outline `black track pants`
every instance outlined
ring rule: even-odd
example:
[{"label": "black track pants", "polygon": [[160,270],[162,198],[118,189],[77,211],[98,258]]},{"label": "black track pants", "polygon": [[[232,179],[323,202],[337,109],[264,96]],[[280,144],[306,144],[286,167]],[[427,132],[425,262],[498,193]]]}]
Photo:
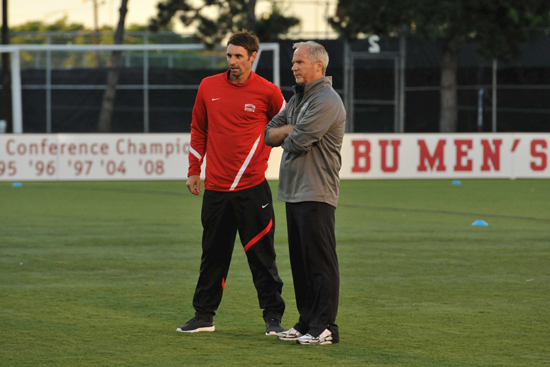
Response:
[{"label": "black track pants", "polygon": [[286,209],[290,259],[297,306],[300,316],[299,321],[294,327],[303,334],[308,333],[314,336],[319,336],[327,327],[333,334],[334,342],[339,342],[338,327],[335,323],[338,308],[339,296],[339,269],[336,251],[335,228],[335,208],[329,204],[318,202],[303,202],[299,203],[286,203]]},{"label": "black track pants", "polygon": [[203,227],[202,256],[199,277],[193,301],[193,305],[196,311],[196,316],[211,321],[220,304],[231,261],[237,230],[242,243],[252,275],[264,319],[274,318],[281,320],[285,308],[285,304],[281,296],[283,283],[278,274],[274,244],[274,235],[275,223],[271,192],[268,182],[264,180],[262,184],[248,189],[230,192],[221,192],[210,190],[205,190],[203,201],[201,218]]}]

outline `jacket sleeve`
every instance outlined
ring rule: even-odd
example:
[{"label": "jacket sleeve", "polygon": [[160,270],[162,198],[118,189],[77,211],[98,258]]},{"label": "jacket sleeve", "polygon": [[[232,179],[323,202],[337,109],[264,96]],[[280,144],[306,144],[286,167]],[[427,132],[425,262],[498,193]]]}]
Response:
[{"label": "jacket sleeve", "polygon": [[[266,127],[264,131],[264,140],[265,144],[269,146],[274,146],[270,142],[268,137],[270,129],[283,126],[287,124],[287,115],[288,109],[284,107],[286,107],[286,102],[285,104],[279,113],[276,114],[266,126]],[[290,104],[292,101],[293,96],[289,102]]]},{"label": "jacket sleeve", "polygon": [[201,171],[201,167],[206,153],[207,139],[208,123],[205,105],[203,95],[203,83],[200,84],[192,114],[191,133],[191,143],[189,155],[189,164],[188,177],[192,175],[200,175]]},{"label": "jacket sleeve", "polygon": [[311,101],[305,110],[301,111],[294,111],[298,114],[296,125],[288,137],[286,138],[281,146],[286,151],[294,153],[306,153],[310,151],[313,145],[320,141],[335,122],[336,124],[341,112],[341,103],[330,98],[320,96]]}]

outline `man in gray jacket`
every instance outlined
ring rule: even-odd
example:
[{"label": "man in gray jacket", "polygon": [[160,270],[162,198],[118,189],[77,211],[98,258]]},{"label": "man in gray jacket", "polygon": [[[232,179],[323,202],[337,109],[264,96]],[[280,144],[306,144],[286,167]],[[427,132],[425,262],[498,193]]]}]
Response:
[{"label": "man in gray jacket", "polygon": [[301,344],[334,344],[339,342],[338,327],[335,323],[339,296],[339,272],[335,236],[335,213],[339,192],[339,171],[341,167],[341,150],[345,126],[345,110],[340,97],[332,87],[332,78],[325,76],[329,56],[322,45],[309,41],[295,44],[292,70],[298,85],[294,86],[295,95],[291,98],[284,110],[274,117],[265,129],[265,143],[271,146],[282,146],[283,150],[279,179],[278,199],[286,202],[286,209],[289,249],[297,306],[300,316],[298,323],[291,329],[278,334],[280,340],[296,340]]}]

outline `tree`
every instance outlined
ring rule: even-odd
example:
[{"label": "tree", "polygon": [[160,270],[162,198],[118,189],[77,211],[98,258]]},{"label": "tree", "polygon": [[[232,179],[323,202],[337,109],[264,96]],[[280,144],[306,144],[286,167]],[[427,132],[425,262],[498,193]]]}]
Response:
[{"label": "tree", "polygon": [[[157,4],[158,12],[156,17],[150,19],[150,30],[157,31],[164,28],[177,14],[185,27],[192,25],[196,26],[196,35],[199,40],[210,47],[221,43],[227,35],[245,28],[256,33],[262,42],[269,41],[288,32],[290,28],[297,26],[299,22],[298,18],[284,16],[278,6],[272,1],[271,14],[266,14],[258,20],[255,15],[256,0],[202,0],[197,6],[194,0],[162,0]],[[213,11],[217,13],[217,19],[210,18],[206,14]]]},{"label": "tree", "polygon": [[[88,32],[83,24],[77,23],[69,23],[68,19],[66,16],[48,24],[38,21],[30,21],[12,28],[13,35],[11,40],[13,44],[48,44],[48,36],[44,33],[49,33],[49,44],[87,44],[91,43],[93,33],[91,31],[87,37],[86,35],[72,36],[68,37],[64,32]],[[82,53],[54,53],[51,55],[53,67],[74,67],[82,63]],[[38,53],[23,51],[21,54],[21,66],[24,68],[33,66]],[[87,58],[86,64],[91,67],[95,67],[96,63],[95,56],[90,54]],[[18,33],[37,32],[31,36],[18,34]],[[111,40],[102,39],[102,43],[111,43]],[[112,28],[104,28],[103,31],[112,31]]]},{"label": "tree", "polygon": [[[122,52],[119,50],[112,52],[111,66],[109,69],[106,88],[104,93],[102,106],[99,119],[98,126],[99,132],[110,132],[112,115],[118,80],[120,69],[120,60]],[[124,25],[127,12],[128,11],[127,6],[128,0],[122,0],[120,10],[119,9],[120,15],[114,38],[114,43],[118,45],[122,44],[124,33]]]},{"label": "tree", "polygon": [[167,44],[190,43],[196,43],[199,41],[194,37],[185,37],[173,31],[173,25],[171,22],[163,29],[166,31],[161,34],[155,33],[151,33],[148,25],[132,24],[126,28],[125,43],[143,43],[146,41],[144,39],[140,39],[134,36],[128,35],[129,32],[147,32],[148,34],[147,42],[151,44]]},{"label": "tree", "polygon": [[478,53],[486,59],[509,59],[519,57],[521,44],[527,40],[531,30],[550,25],[550,1],[546,0],[425,0],[421,1],[407,0],[381,1],[369,0],[339,0],[336,14],[330,21],[333,27],[348,40],[353,41],[363,34],[374,34],[390,36],[404,35],[415,35],[426,39],[439,41],[442,47],[440,132],[455,132],[457,124],[457,58],[461,47],[470,43],[476,43]]},{"label": "tree", "polygon": [[[31,32],[79,32],[86,31],[85,25],[78,23],[69,23],[68,18],[65,16],[49,24],[38,21],[30,21],[14,27],[11,30],[16,33]],[[13,43],[23,44],[42,44],[46,43],[46,36],[38,35],[30,39],[23,36],[13,36]],[[52,43],[64,43],[68,39],[65,37],[52,37]]]},{"label": "tree", "polygon": [[[10,30],[16,34],[11,37],[11,44],[47,44],[47,36],[41,32],[50,32],[50,44],[93,44],[95,32],[86,28],[82,23],[69,23],[67,17],[63,17],[49,24],[38,21],[31,21],[14,27]],[[193,37],[186,38],[172,31],[171,25],[167,26],[167,31],[162,34],[150,33],[148,25],[131,24],[125,28],[124,39],[124,44],[144,44],[144,37],[127,34],[131,32],[148,32],[148,43],[156,44],[185,43],[198,42]],[[52,66],[56,67],[71,68],[85,67],[94,68],[98,66],[95,52],[86,54],[84,60],[81,52],[73,52],[69,53],[52,53]],[[113,44],[113,38],[110,34],[115,31],[111,26],[104,25],[99,28],[100,33],[99,44]],[[36,61],[37,53],[24,51],[21,55],[21,64],[23,68],[34,67]],[[100,66],[111,64],[111,55],[100,54]],[[31,36],[17,33],[34,32],[38,33]],[[68,36],[65,32],[78,32],[77,35]]]},{"label": "tree", "polygon": [[259,20],[255,20],[251,28],[261,41],[268,42],[276,40],[279,36],[287,34],[290,29],[298,25],[300,21],[294,17],[287,17],[283,15],[282,11],[276,3],[272,2],[271,14],[265,13]]}]

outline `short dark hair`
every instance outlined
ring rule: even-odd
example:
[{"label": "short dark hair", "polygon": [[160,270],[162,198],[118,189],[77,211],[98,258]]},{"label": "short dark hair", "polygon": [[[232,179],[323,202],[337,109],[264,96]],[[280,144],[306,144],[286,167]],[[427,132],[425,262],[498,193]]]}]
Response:
[{"label": "short dark hair", "polygon": [[258,52],[260,47],[259,46],[259,41],[258,37],[253,34],[245,29],[235,33],[228,39],[227,45],[232,44],[236,46],[240,46],[244,48],[248,51],[249,58],[253,52]]}]

